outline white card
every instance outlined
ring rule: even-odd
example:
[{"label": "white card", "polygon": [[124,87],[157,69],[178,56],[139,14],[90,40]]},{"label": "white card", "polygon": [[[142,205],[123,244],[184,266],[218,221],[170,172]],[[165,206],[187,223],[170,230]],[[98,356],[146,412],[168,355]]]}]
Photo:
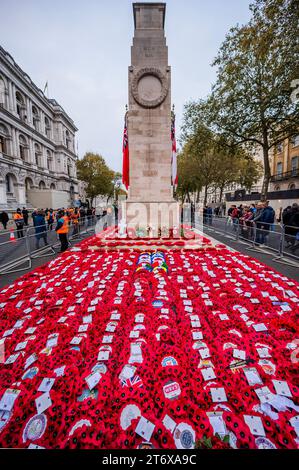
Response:
[{"label": "white card", "polygon": [[133,377],[137,368],[135,366],[129,365],[125,365],[122,370],[119,376],[120,378],[125,379],[125,380],[130,378]]},{"label": "white card", "polygon": [[251,433],[254,435],[260,436],[264,436],[265,438],[265,432],[261,418],[257,416],[244,415],[244,420],[250,429]]},{"label": "white card", "polygon": [[90,325],[86,324],[82,324],[84,325],[80,325],[78,329],[78,332],[86,332],[88,330],[88,326]]},{"label": "white card", "polygon": [[136,433],[147,441],[150,441],[152,435],[155,427],[155,425],[148,420],[142,416],[141,417],[139,421],[135,430]]},{"label": "white card", "polygon": [[271,357],[271,353],[270,355],[268,348],[257,348],[257,352],[258,352],[260,358],[269,358]]},{"label": "white card", "polygon": [[176,423],[171,417],[166,414],[163,419],[162,422],[164,424],[165,428],[169,430],[172,434],[173,433],[175,429],[177,424]]},{"label": "white card", "polygon": [[27,344],[27,341],[23,341],[25,342],[21,342],[16,345],[15,351],[19,351],[25,349]]},{"label": "white card", "polygon": [[54,378],[44,378],[41,383],[38,389],[38,391],[43,392],[49,392],[54,384],[55,380]]},{"label": "white card", "polygon": [[99,351],[98,356],[98,361],[104,361],[109,360],[109,356],[110,352],[108,351]]},{"label": "white card", "polygon": [[140,331],[138,330],[136,331],[131,331],[129,337],[132,338],[139,338]]},{"label": "white card", "polygon": [[35,331],[37,327],[29,327],[31,328],[27,328],[27,331],[26,329],[25,334],[33,334]]},{"label": "white card", "polygon": [[18,358],[20,354],[21,353],[17,353],[15,354],[11,354],[11,356],[10,356],[6,359],[5,364],[13,364]]},{"label": "white card", "polygon": [[110,319],[113,320],[119,320],[121,317],[121,315],[117,313],[112,313]]},{"label": "white card", "polygon": [[266,331],[267,329],[266,325],[264,323],[260,323],[258,324],[252,325],[255,330],[255,331],[259,332],[260,331]]},{"label": "white card", "polygon": [[46,393],[44,393],[39,397],[35,400],[36,405],[37,413],[40,414],[42,413],[52,405],[52,403],[50,395],[47,391]]},{"label": "white card", "polygon": [[14,403],[20,392],[20,390],[12,389],[7,389],[4,393],[1,399],[0,404],[0,410],[9,411],[11,411],[13,407]]},{"label": "white card", "polygon": [[236,349],[234,349],[233,352],[233,357],[237,359],[245,360],[246,358],[246,352],[242,350]]},{"label": "white card", "polygon": [[25,363],[25,369],[26,369],[33,363],[38,359],[36,358],[38,358],[36,353],[33,354],[27,358],[26,362]]},{"label": "white card", "polygon": [[199,353],[202,359],[205,359],[210,357],[210,353],[208,348],[203,348],[205,349],[201,349],[200,348]]},{"label": "white card", "polygon": [[207,367],[209,368],[205,368],[201,369],[201,372],[205,381],[211,380],[216,378],[216,376],[212,367]]},{"label": "white card", "polygon": [[215,413],[211,412],[207,413],[207,414],[212,427],[213,427],[214,434],[218,433],[220,435],[224,435],[227,433],[225,423],[222,416],[222,412],[217,413],[216,411]]},{"label": "white card", "polygon": [[101,378],[101,374],[97,371],[95,371],[87,377],[85,379],[90,390],[92,390],[99,382]]},{"label": "white card", "polygon": [[203,333],[200,331],[195,331],[197,332],[192,332],[192,336],[193,340],[198,340],[203,339]]},{"label": "white card", "polygon": [[272,380],[274,386],[277,394],[280,395],[282,395],[288,397],[292,397],[292,395],[288,385],[286,381],[274,380]]},{"label": "white card", "polygon": [[103,344],[108,344],[112,343],[113,337],[113,335],[104,335],[102,341]]},{"label": "white card", "polygon": [[71,340],[70,344],[75,345],[79,345],[81,343],[82,339],[82,337],[75,337]]},{"label": "white card", "polygon": [[227,400],[226,394],[224,388],[218,387],[220,388],[212,388],[210,389],[212,397],[212,401],[215,402],[226,402]]},{"label": "white card", "polygon": [[243,370],[249,385],[252,386],[258,384],[263,384],[262,380],[259,375],[258,371],[253,367],[251,368],[244,368]]}]

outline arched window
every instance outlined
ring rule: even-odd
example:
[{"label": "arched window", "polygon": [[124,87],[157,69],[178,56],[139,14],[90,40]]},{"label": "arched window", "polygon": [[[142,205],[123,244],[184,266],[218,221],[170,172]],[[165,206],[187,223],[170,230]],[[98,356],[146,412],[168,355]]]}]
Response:
[{"label": "arched window", "polygon": [[46,115],[44,120],[45,122],[45,133],[48,138],[51,138],[51,126],[49,118]]},{"label": "arched window", "polygon": [[23,135],[19,135],[19,153],[20,157],[24,162],[27,161],[28,153],[28,144],[26,139]]},{"label": "arched window", "polygon": [[276,191],[280,191],[280,186],[278,185],[276,186],[275,186],[274,190]]},{"label": "arched window", "polygon": [[10,139],[9,132],[7,128],[4,124],[0,123],[0,153],[7,154],[5,155],[10,155],[9,140]]},{"label": "arched window", "polygon": [[41,148],[39,144],[35,143],[34,145],[35,161],[36,165],[39,167],[43,166],[42,165],[41,160],[42,151],[41,153]]},{"label": "arched window", "polygon": [[53,161],[52,154],[49,149],[48,151],[47,149],[47,166],[48,170],[53,171]]},{"label": "arched window", "polygon": [[44,190],[46,187],[45,183],[43,182],[45,181],[40,181],[39,185],[39,189],[42,190]]},{"label": "arched window", "polygon": [[5,179],[6,183],[6,191],[7,193],[11,193],[12,184],[11,183],[11,179],[9,174],[7,174]]},{"label": "arched window", "polygon": [[20,119],[25,120],[27,119],[27,117],[25,113],[26,108],[25,103],[24,97],[22,95],[19,91],[16,91],[16,104],[17,114],[19,115]]},{"label": "arched window", "polygon": [[30,189],[34,188],[33,187],[33,182],[31,178],[29,177],[28,176],[25,180],[25,188],[26,200],[28,203],[28,198]]},{"label": "arched window", "polygon": [[289,186],[289,189],[292,190],[296,189],[296,185],[293,183],[292,182]]},{"label": "arched window", "polygon": [[6,88],[4,80],[0,75],[0,107],[6,107]]},{"label": "arched window", "polygon": [[55,190],[56,188],[55,184],[53,183],[51,183],[50,188],[51,190]]},{"label": "arched window", "polygon": [[65,135],[66,146],[69,150],[71,147],[71,138],[70,134],[68,130],[66,130]]},{"label": "arched window", "polygon": [[7,196],[11,196],[9,197],[15,196],[15,197],[17,196],[16,191],[17,193],[17,180],[14,174],[8,173],[5,178],[6,186],[6,190]]},{"label": "arched window", "polygon": [[38,132],[39,128],[39,122],[40,120],[39,113],[36,107],[34,106],[32,106],[32,111],[33,125],[34,127]]}]

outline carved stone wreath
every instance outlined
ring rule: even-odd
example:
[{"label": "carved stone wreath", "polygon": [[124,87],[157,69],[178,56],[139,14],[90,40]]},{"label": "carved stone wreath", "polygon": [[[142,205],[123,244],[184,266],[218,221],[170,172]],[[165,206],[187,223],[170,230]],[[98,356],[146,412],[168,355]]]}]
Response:
[{"label": "carved stone wreath", "polygon": [[[146,67],[139,70],[134,77],[132,82],[131,89],[133,96],[137,103],[144,107],[149,108],[153,108],[159,106],[165,99],[167,95],[168,91],[168,81],[167,76],[162,73],[159,69],[152,67]],[[157,98],[152,100],[144,99],[140,94],[138,89],[138,85],[141,79],[147,76],[156,77],[160,82],[161,86],[161,90],[160,94]]]}]

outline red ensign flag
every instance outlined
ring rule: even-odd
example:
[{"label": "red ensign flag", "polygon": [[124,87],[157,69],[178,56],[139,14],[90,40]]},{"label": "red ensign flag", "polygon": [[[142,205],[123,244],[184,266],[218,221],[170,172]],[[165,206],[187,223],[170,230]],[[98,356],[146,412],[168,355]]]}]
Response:
[{"label": "red ensign flag", "polygon": [[178,183],[177,164],[176,146],[175,127],[175,117],[174,113],[172,113],[171,126],[171,130],[172,150],[172,173],[171,184],[175,187],[176,187]]},{"label": "red ensign flag", "polygon": [[123,164],[122,181],[126,188],[127,190],[129,186],[129,148],[128,141],[127,120],[127,114],[126,112],[125,119],[124,127],[123,142]]}]

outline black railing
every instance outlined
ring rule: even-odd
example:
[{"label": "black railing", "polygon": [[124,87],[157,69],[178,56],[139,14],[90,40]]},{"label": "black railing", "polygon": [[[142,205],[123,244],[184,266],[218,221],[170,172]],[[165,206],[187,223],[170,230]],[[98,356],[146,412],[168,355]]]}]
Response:
[{"label": "black railing", "polygon": [[297,169],[295,168],[290,171],[276,174],[271,177],[271,181],[274,182],[281,181],[296,177],[299,177],[299,169]]},{"label": "black railing", "polygon": [[[288,190],[274,191],[268,192],[267,197],[268,200],[291,199],[298,199],[299,197],[299,189],[290,189]],[[261,199],[261,193],[256,193],[252,194],[245,194],[241,195],[241,194],[237,195],[227,194],[225,195],[226,199],[226,201],[230,202],[239,201],[257,201]]]}]

